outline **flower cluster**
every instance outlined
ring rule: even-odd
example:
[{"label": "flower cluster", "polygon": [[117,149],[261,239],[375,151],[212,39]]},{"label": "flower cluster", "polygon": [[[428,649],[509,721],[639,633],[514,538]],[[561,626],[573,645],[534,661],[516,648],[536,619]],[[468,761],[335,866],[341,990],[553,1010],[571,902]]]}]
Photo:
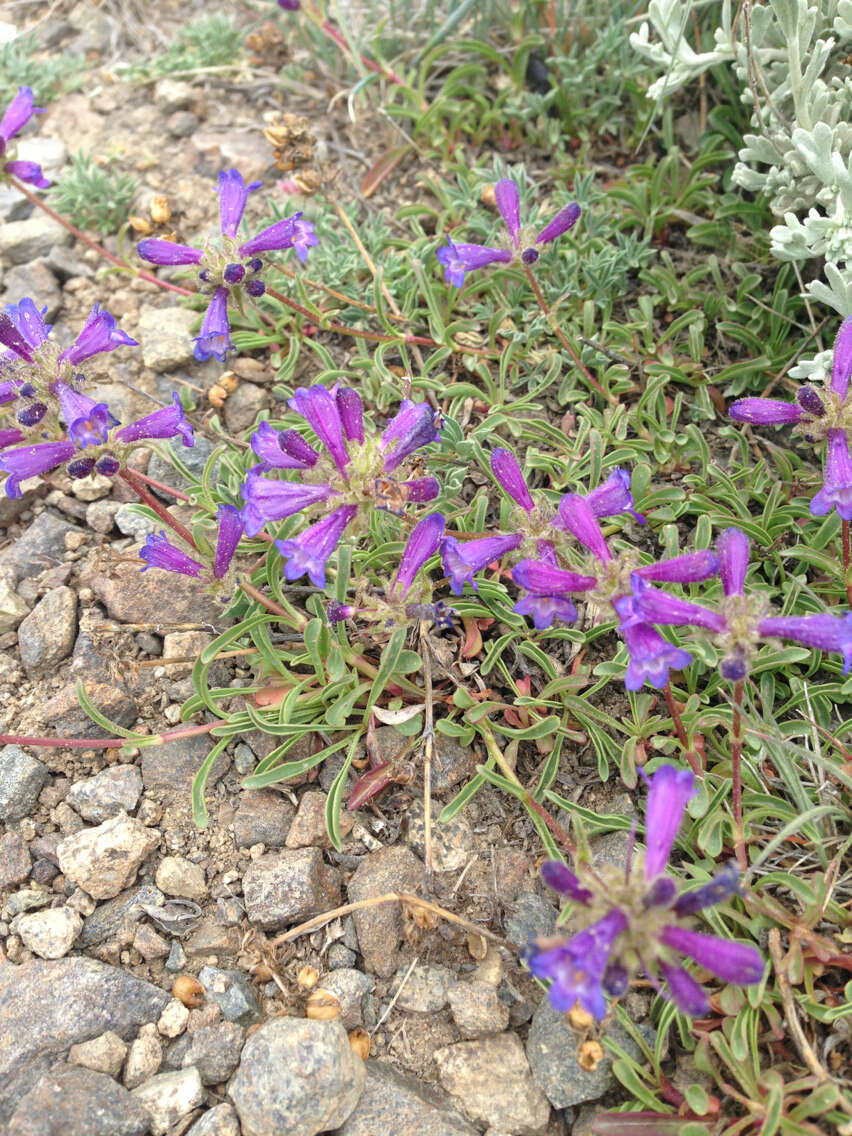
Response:
[{"label": "flower cluster", "polygon": [[684,956],[722,981],[744,986],[761,982],[765,964],[755,947],[692,930],[689,925],[694,914],[738,894],[738,873],[733,863],[726,864],[711,881],[684,893],[665,871],[688,800],[695,794],[693,773],[664,764],[650,777],[646,811],[646,850],[643,858],[629,855],[626,870],[605,865],[597,869],[579,868],[576,874],[559,861],[547,861],[542,868],[544,883],[563,894],[584,915],[584,929],[571,936],[539,941],[528,949],[526,962],[533,975],[550,982],[549,999],[556,1011],[569,1011],[578,1004],[596,1019],[605,1017],[607,996],[618,997],[626,991],[632,978],[643,972],[661,995],[672,1000],[681,1012],[692,1017],[706,1015],[710,1005],[706,989],[683,964]]},{"label": "flower cluster", "polygon": [[458,288],[462,287],[467,272],[495,263],[507,263],[517,260],[528,268],[538,260],[540,247],[549,243],[561,236],[575,225],[580,215],[580,206],[573,202],[564,208],[537,234],[520,224],[520,199],[518,185],[510,179],[500,179],[494,189],[495,201],[508,230],[511,247],[505,248],[453,242],[447,235],[447,247],[437,250],[438,261],[444,266],[446,282]]},{"label": "flower cluster", "polygon": [[259,253],[294,248],[300,261],[306,261],[309,248],[319,243],[312,224],[302,219],[301,213],[274,223],[246,241],[240,242],[237,235],[249,194],[262,186],[261,182],[246,184],[241,174],[234,168],[219,173],[218,188],[220,207],[221,239],[217,245],[210,241],[201,249],[157,238],[145,238],[136,245],[139,256],[150,263],[169,266],[194,265],[198,267],[198,282],[201,290],[212,294],[195,347],[195,357],[202,362],[214,356],[221,361],[232,347],[228,311],[229,301],[242,308],[247,298],[257,299],[267,290],[263,278],[266,265]]},{"label": "flower cluster", "polygon": [[36,113],[43,113],[43,108],[34,107],[34,97],[31,87],[20,87],[17,94],[7,108],[0,123],[0,159],[3,173],[40,188],[47,188],[51,183],[44,176],[40,165],[35,162],[17,159],[12,140]]},{"label": "flower cluster", "polygon": [[[206,576],[206,570],[204,565],[170,542],[163,530],[156,534],[149,534],[139,556],[145,562],[140,571],[144,572],[151,568],[156,568],[196,578]],[[218,531],[212,568],[212,580],[219,582],[225,580],[244,530],[244,526],[238,509],[233,505],[221,504],[217,512]]]}]

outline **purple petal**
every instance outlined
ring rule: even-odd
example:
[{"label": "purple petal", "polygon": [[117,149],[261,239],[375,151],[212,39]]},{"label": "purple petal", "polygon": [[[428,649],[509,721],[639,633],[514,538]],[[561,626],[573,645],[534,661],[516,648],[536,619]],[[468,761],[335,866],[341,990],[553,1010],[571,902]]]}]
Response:
[{"label": "purple petal", "polygon": [[97,354],[110,352],[122,345],[137,346],[137,342],[116,326],[115,318],[107,310],[101,310],[96,302],[82,330],[72,345],[59,355],[60,361],[65,360],[74,366]]},{"label": "purple petal", "polygon": [[335,395],[340,421],[347,440],[363,444],[364,440],[362,400],[358,392],[350,388],[339,388]]},{"label": "purple petal", "polygon": [[319,240],[315,233],[313,223],[301,219],[294,219],[292,245],[301,263],[305,263],[308,255],[308,249],[319,244]]},{"label": "purple petal", "polygon": [[408,456],[422,447],[440,439],[440,433],[435,424],[435,413],[427,402],[414,403],[406,399],[401,405],[399,412],[389,421],[381,437],[384,472],[389,474],[394,472]]},{"label": "purple petal", "polygon": [[256,468],[248,471],[247,477],[241,488],[241,495],[245,503],[241,513],[247,537],[255,537],[268,522],[282,519],[338,494],[328,485],[304,485],[297,482],[275,481],[262,478]]},{"label": "purple petal", "polygon": [[32,348],[21,334],[8,314],[4,312],[0,317],[0,343],[9,348],[14,354],[28,362],[32,362]]},{"label": "purple petal", "polygon": [[762,425],[775,425],[797,423],[806,415],[804,410],[799,404],[757,397],[738,400],[729,407],[728,415],[736,421]]},{"label": "purple petal", "polygon": [[451,589],[455,595],[459,596],[463,594],[465,582],[470,583],[474,591],[478,591],[478,587],[472,576],[517,547],[523,542],[523,535],[519,533],[485,538],[462,544],[452,537],[444,537],[441,546],[441,553],[444,570],[450,582]]},{"label": "purple petal", "polygon": [[823,488],[811,499],[810,512],[814,515],[821,516],[827,514],[832,508],[836,508],[839,515],[845,521],[852,521],[852,461],[845,429],[829,429]]},{"label": "purple petal", "polygon": [[403,599],[409,590],[416,575],[425,563],[438,550],[445,527],[445,518],[441,513],[435,513],[423,518],[412,530],[401,557],[398,571],[390,587],[390,593],[392,597],[398,586],[402,588],[398,599]]},{"label": "purple petal", "polygon": [[180,434],[185,447],[192,447],[194,443],[194,435],[192,426],[187,419],[176,391],[172,397],[173,401],[172,406],[162,408],[116,431],[115,438],[119,441],[127,443],[147,439],[162,439],[174,437]]},{"label": "purple petal", "polygon": [[562,945],[540,953],[530,953],[525,961],[531,972],[538,977],[553,980],[548,992],[552,1007],[562,1012],[570,1010],[577,1002],[597,1019],[603,1018],[606,1008],[602,987],[603,978],[608,969],[610,956],[617,937],[628,928],[628,918],[620,909],[614,909]]},{"label": "purple petal", "polygon": [[722,531],[717,540],[717,548],[720,564],[720,573],[724,592],[726,596],[742,594],[749,561],[749,538],[739,529],[732,527]]},{"label": "purple petal", "polygon": [[436,499],[440,494],[440,485],[437,479],[433,477],[423,477],[402,482],[401,485],[407,489],[407,498],[409,503],[423,503]]},{"label": "purple petal", "polygon": [[581,207],[576,203],[571,203],[560,211],[538,235],[535,240],[535,244],[544,244],[552,241],[571,229],[575,225],[581,214]]},{"label": "purple petal", "polygon": [[590,590],[598,584],[596,578],[557,568],[548,563],[531,559],[523,559],[512,569],[512,580],[519,586],[533,593],[556,596],[568,592],[581,592]]},{"label": "purple petal", "polygon": [[513,245],[517,247],[517,239],[520,228],[520,211],[519,190],[515,182],[509,179],[501,179],[494,187],[495,202],[511,236]]},{"label": "purple petal", "polygon": [[39,310],[31,298],[24,298],[16,305],[10,305],[4,309],[5,315],[9,317],[20,336],[24,339],[31,349],[36,349],[47,340],[51,327],[45,323],[43,317],[47,311],[46,306]]},{"label": "purple petal", "polygon": [[240,511],[233,505],[223,504],[218,507],[217,514],[219,529],[214,564],[214,577],[219,580],[224,579],[244,531],[244,525]]},{"label": "purple petal", "polygon": [[462,287],[466,272],[497,262],[510,262],[513,256],[509,251],[475,244],[456,244],[447,236],[447,247],[438,248],[436,256],[445,269],[445,281],[457,287]]},{"label": "purple petal", "polygon": [[28,478],[42,474],[69,460],[74,456],[75,450],[73,443],[60,441],[33,445],[18,449],[7,450],[0,455],[0,470],[9,474],[4,485],[7,496],[14,498],[21,496],[20,483]]},{"label": "purple petal", "polygon": [[345,505],[339,507],[323,519],[309,526],[296,539],[278,540],[274,542],[285,561],[285,577],[291,582],[306,574],[315,587],[324,589],[326,585],[325,568],[327,561],[337,546],[345,528],[358,511],[356,506]]},{"label": "purple petal", "polygon": [[545,885],[567,896],[573,901],[587,905],[593,900],[593,893],[587,889],[581,886],[577,876],[560,861],[548,860],[543,863],[541,867],[542,879]]},{"label": "purple petal", "polygon": [[843,403],[847,397],[852,369],[852,316],[845,319],[835,339],[831,383],[831,389]]},{"label": "purple petal", "polygon": [[738,867],[735,861],[729,861],[711,880],[695,889],[680,895],[674,905],[674,911],[681,916],[690,916],[705,908],[722,902],[731,896],[739,893],[739,876]]},{"label": "purple petal", "polygon": [[194,357],[199,361],[205,361],[213,356],[223,362],[228,351],[234,349],[230,337],[230,329],[227,310],[229,293],[227,287],[221,286],[216,288],[205,314],[199,335],[195,339]]},{"label": "purple petal", "polygon": [[660,969],[668,988],[668,992],[672,1000],[680,1011],[689,1017],[701,1017],[707,1014],[709,1007],[709,999],[707,993],[693,977],[682,967],[660,961]]},{"label": "purple petal", "polygon": [[275,430],[267,421],[262,421],[251,438],[251,446],[254,453],[262,459],[267,466],[274,468],[308,469],[313,467],[318,461],[318,453],[294,430],[281,431]]},{"label": "purple petal", "polygon": [[816,418],[822,417],[826,414],[825,406],[822,399],[816,389],[810,386],[803,386],[797,391],[796,398],[799,405],[810,415]]},{"label": "purple petal", "polygon": [[621,630],[639,623],[670,625],[688,625],[701,627],[720,633],[727,629],[727,622],[724,616],[700,605],[670,595],[650,585],[637,573],[631,573],[632,596],[619,598],[614,601],[614,606],[622,620]]},{"label": "purple petal", "polygon": [[239,252],[242,257],[252,256],[262,251],[287,249],[293,246],[296,233],[295,224],[302,213],[297,213],[293,217],[280,220],[269,226],[240,246]]},{"label": "purple petal", "polygon": [[24,160],[13,160],[4,164],[3,171],[21,181],[39,188],[47,188],[52,184],[50,180],[45,178],[41,166],[36,162]]},{"label": "purple petal", "polygon": [[202,251],[187,246],[156,238],[146,238],[137,243],[137,253],[143,259],[157,265],[182,265],[199,263],[203,255]]},{"label": "purple petal", "polygon": [[677,889],[674,880],[667,876],[661,875],[654,880],[645,895],[643,903],[646,908],[655,907],[669,907],[675,898]]},{"label": "purple petal", "polygon": [[493,474],[503,490],[522,508],[528,513],[533,512],[534,504],[520,467],[514,454],[507,449],[499,448],[492,452],[490,461]]},{"label": "purple petal", "polygon": [[665,926],[660,935],[661,941],[675,950],[689,957],[723,981],[744,985],[755,984],[762,980],[766,964],[757,949],[751,946],[674,926]]},{"label": "purple petal", "polygon": [[139,553],[140,558],[146,562],[141,569],[143,573],[153,567],[197,578],[204,570],[203,565],[190,557],[177,547],[171,544],[167,538],[165,533],[162,529],[159,534],[148,533],[145,544]]},{"label": "purple petal", "polygon": [[719,557],[710,550],[702,550],[649,565],[638,567],[634,573],[647,581],[686,583],[702,581],[716,574],[719,569]]},{"label": "purple petal", "polygon": [[109,430],[119,424],[119,420],[112,415],[106,403],[97,403],[92,399],[75,390],[61,380],[53,385],[53,392],[57,398],[69,438],[78,448],[83,449],[89,444],[98,446],[107,443]]},{"label": "purple petal", "polygon": [[840,653],[843,658],[843,673],[847,675],[852,667],[852,611],[842,616],[821,614],[799,617],[792,616],[767,618],[760,621],[758,631],[763,636],[791,639],[804,645],[822,650]]},{"label": "purple petal", "polygon": [[649,792],[645,810],[646,832],[646,852],[644,868],[645,881],[652,881],[664,871],[688,801],[696,794],[693,774],[687,770],[679,770],[673,765],[663,765],[649,778]]},{"label": "purple petal", "polygon": [[32,89],[27,86],[21,86],[6,111],[0,123],[0,138],[7,142],[23,128],[35,113],[43,113],[43,108],[35,107]]},{"label": "purple petal", "polygon": [[0,428],[0,450],[5,449],[6,447],[14,445],[24,440],[24,435],[21,430],[14,428]]},{"label": "purple petal", "polygon": [[262,182],[256,181],[247,186],[241,174],[235,168],[220,172],[218,179],[218,191],[220,199],[220,210],[221,230],[224,235],[235,238],[246,206],[248,194],[261,187]]},{"label": "purple petal", "polygon": [[557,525],[571,532],[574,537],[600,560],[604,562],[611,560],[612,556],[591,506],[581,495],[574,493],[563,496],[558,509]]},{"label": "purple petal", "polygon": [[[663,689],[669,680],[669,670],[682,670],[691,663],[692,657],[686,650],[678,648],[667,642],[650,625],[639,623],[634,625],[622,625],[619,629],[629,653],[629,663],[625,676],[625,688],[630,691],[638,691],[647,680],[654,689]],[[620,601],[615,601],[616,611]]]},{"label": "purple petal", "polygon": [[320,384],[310,388],[298,387],[288,403],[289,407],[304,417],[328,451],[339,471],[346,477],[346,468],[351,460],[347,450],[338,405],[334,397],[326,387]]},{"label": "purple petal", "polygon": [[634,509],[634,501],[630,490],[631,476],[625,469],[616,467],[612,472],[605,483],[584,496],[596,518],[616,515],[628,511],[640,525],[646,525],[646,518]]},{"label": "purple petal", "polygon": [[577,608],[572,601],[564,597],[530,593],[520,598],[513,608],[514,612],[521,615],[532,617],[536,629],[543,630],[547,629],[555,619],[561,622],[567,623],[574,622],[578,616]]}]

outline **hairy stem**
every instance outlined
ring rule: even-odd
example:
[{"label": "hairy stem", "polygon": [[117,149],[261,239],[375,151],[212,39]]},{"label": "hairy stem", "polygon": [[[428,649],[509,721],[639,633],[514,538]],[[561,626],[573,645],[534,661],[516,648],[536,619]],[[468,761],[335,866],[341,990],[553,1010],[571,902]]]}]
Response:
[{"label": "hairy stem", "polygon": [[[72,748],[91,749],[132,748],[140,743],[132,738],[115,738],[101,739],[58,737],[48,737],[2,734],[0,738],[0,745],[13,744],[37,747]],[[183,730],[178,730],[156,735],[158,745],[192,736],[196,736],[208,733],[223,724],[220,719]]]},{"label": "hairy stem", "polygon": [[745,872],[748,868],[743,825],[741,763],[743,743],[742,724],[743,680],[735,682],[733,701],[733,717],[731,733],[732,780],[732,802],[734,825],[734,834],[736,858],[741,871]]},{"label": "hairy stem", "polygon": [[685,757],[695,775],[700,778],[704,777],[699,755],[690,746],[687,734],[678,705],[673,695],[670,682],[667,682],[664,691],[666,704]]},{"label": "hairy stem", "polygon": [[156,499],[149,491],[145,483],[136,476],[136,472],[125,467],[119,471],[119,476],[136,492],[140,499],[154,511],[160,519],[196,551],[198,551],[197,545],[190,531],[172,516],[163,504]]}]

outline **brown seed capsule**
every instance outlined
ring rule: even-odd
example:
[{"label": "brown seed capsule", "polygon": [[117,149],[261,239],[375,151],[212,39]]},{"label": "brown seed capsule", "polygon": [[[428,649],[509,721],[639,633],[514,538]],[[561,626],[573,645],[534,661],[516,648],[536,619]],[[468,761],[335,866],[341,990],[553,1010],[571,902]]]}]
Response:
[{"label": "brown seed capsule", "polygon": [[338,1016],[342,1010],[340,1004],[335,994],[321,988],[317,988],[308,997],[306,1005],[306,1016],[313,1020],[330,1020]]},{"label": "brown seed capsule", "polygon": [[488,946],[484,937],[477,933],[469,932],[467,936],[467,945],[470,956],[477,960],[481,960],[485,959],[488,952]]},{"label": "brown seed capsule", "polygon": [[489,184],[484,186],[481,192],[481,198],[482,204],[491,207],[495,206],[496,201],[494,185]]},{"label": "brown seed capsule", "polygon": [[311,965],[305,964],[299,971],[297,977],[297,985],[302,992],[307,992],[313,989],[317,984],[319,977],[319,973],[317,969]]},{"label": "brown seed capsule", "polygon": [[150,234],[154,228],[147,219],[132,214],[128,219],[128,223],[133,230],[144,235]]},{"label": "brown seed capsule", "polygon": [[567,1015],[572,1028],[578,1031],[585,1031],[590,1029],[594,1023],[595,1018],[577,1003],[568,1011]]},{"label": "brown seed capsule", "polygon": [[369,1036],[363,1028],[358,1027],[349,1033],[349,1043],[352,1049],[361,1059],[366,1061],[370,1053],[371,1041]]},{"label": "brown seed capsule", "polygon": [[209,389],[207,396],[209,403],[218,409],[222,407],[228,396],[228,391],[222,386],[217,384]]},{"label": "brown seed capsule", "polygon": [[195,978],[186,974],[177,976],[173,984],[172,995],[190,1009],[198,1007],[204,1002],[205,996],[204,986]]},{"label": "brown seed capsule", "polygon": [[577,1050],[577,1060],[580,1067],[587,1071],[594,1071],[605,1055],[599,1042],[593,1040],[589,1040],[582,1043]]},{"label": "brown seed capsule", "polygon": [[171,212],[167,197],[164,195],[157,195],[152,198],[150,211],[151,217],[154,222],[158,224],[166,224],[171,218]]},{"label": "brown seed capsule", "polygon": [[235,372],[229,370],[220,375],[218,385],[224,388],[227,392],[232,393],[236,390],[239,384],[239,380]]}]

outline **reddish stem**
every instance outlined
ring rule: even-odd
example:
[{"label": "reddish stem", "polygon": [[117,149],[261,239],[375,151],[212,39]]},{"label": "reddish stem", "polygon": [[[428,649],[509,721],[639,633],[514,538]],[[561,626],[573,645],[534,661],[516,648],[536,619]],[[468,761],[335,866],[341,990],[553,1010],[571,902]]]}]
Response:
[{"label": "reddish stem", "polygon": [[137,470],[133,470],[133,475],[147,485],[159,490],[165,492],[179,500],[186,502],[191,500],[188,495],[168,485],[150,477]]},{"label": "reddish stem", "polygon": [[126,270],[130,271],[136,276],[167,290],[186,296],[194,295],[194,292],[162,280],[142,270],[133,269],[116,256],[108,251],[55,211],[36,195],[27,190],[15,177],[9,177],[10,183],[30,201],[36,205],[55,221],[64,227],[80,240],[110,262]]},{"label": "reddish stem", "polygon": [[846,520],[842,520],[842,561],[844,572],[844,581],[848,604],[852,607],[852,580],[850,580],[850,563],[852,563],[852,552],[850,549],[850,522]]},{"label": "reddish stem", "polygon": [[[93,749],[131,747],[140,744],[131,738],[127,739],[118,738],[100,739],[56,737],[55,738],[19,735],[0,735],[0,744],[16,744],[36,747],[75,748]],[[177,730],[158,735],[158,744],[165,744],[171,741],[208,733],[213,729],[223,724],[219,719],[208,723],[183,730]]]},{"label": "reddish stem", "polygon": [[197,545],[190,531],[170,514],[164,505],[158,501],[149,491],[145,483],[138,479],[136,472],[123,467],[119,472],[119,476],[136,492],[140,499],[154,511],[160,519],[196,551],[198,551]]},{"label": "reddish stem", "polygon": [[743,741],[742,734],[742,722],[743,680],[735,682],[734,690],[733,717],[731,736],[732,776],[732,801],[734,824],[735,851],[740,870],[745,872],[748,867],[743,826],[741,763]]},{"label": "reddish stem", "polygon": [[670,682],[667,682],[664,691],[664,695],[667,707],[686,759],[695,775],[703,779],[703,770],[699,756],[695,752],[689,744],[688,736],[676,701],[673,695]]},{"label": "reddish stem", "polygon": [[[406,86],[405,82],[391,70],[383,67],[374,61],[359,53],[359,58],[367,69],[379,74],[393,83],[400,86]],[[322,31],[332,39],[343,51],[348,53],[350,49],[349,45],[343,36],[328,21],[324,21],[319,25]]]}]

